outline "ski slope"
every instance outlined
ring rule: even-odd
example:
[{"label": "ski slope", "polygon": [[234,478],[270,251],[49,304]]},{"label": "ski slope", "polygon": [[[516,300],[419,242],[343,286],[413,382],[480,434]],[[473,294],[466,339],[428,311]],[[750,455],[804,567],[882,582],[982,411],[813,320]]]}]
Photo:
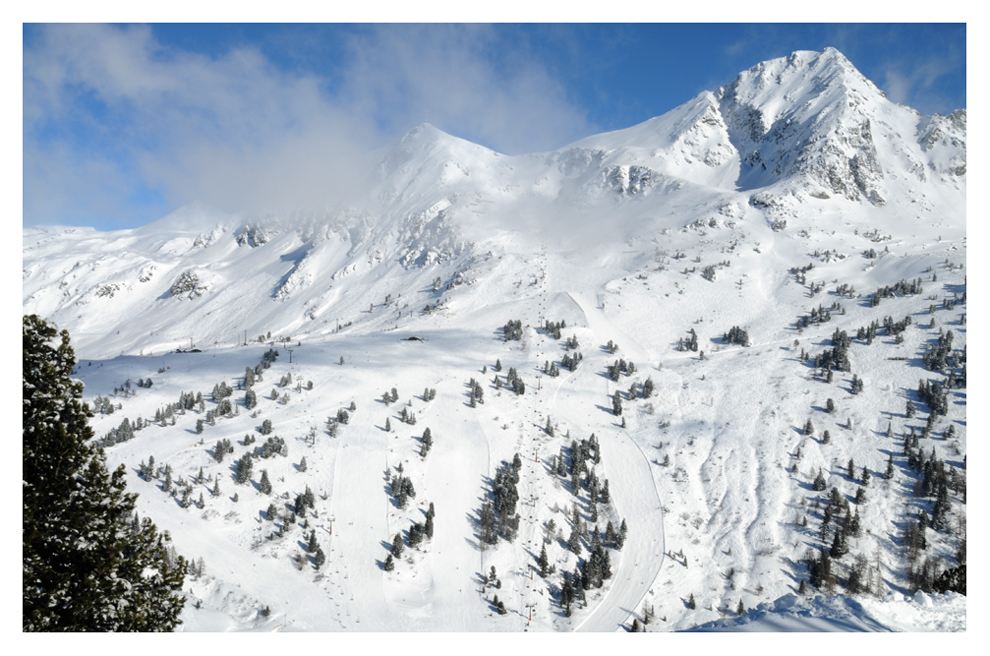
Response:
[{"label": "ski slope", "polygon": [[[196,205],[141,229],[109,232],[37,226],[23,233],[23,307],[70,330],[88,403],[114,406],[91,420],[98,439],[142,419],[132,438],[106,447],[109,464],[124,466],[140,512],[171,534],[178,553],[204,566],[186,581],[185,631],[613,632],[629,630],[652,607],[649,631],[776,628],[965,631],[965,598],[914,597],[904,536],[909,523],[933,512],[934,497],[914,494],[924,477],[911,463],[929,459],[951,479],[946,530],[927,529],[925,556],[942,569],[964,560],[966,524],[967,391],[952,379],[965,378],[966,280],[965,113],[930,118],[889,102],[835,50],[768,61],[662,117],[551,152],[509,158],[422,125],[382,152],[363,205],[291,216],[237,217]],[[839,519],[821,530],[832,488],[863,527],[836,564],[834,595],[797,599],[799,586],[810,579],[806,554],[829,550]],[[483,545],[479,521],[497,470],[518,455],[518,533]],[[589,559],[593,531],[625,520],[629,530],[622,548],[606,547],[612,574],[567,608],[560,601],[564,578]],[[845,330],[851,367],[828,382],[813,361]],[[933,412],[918,392],[919,380],[945,384],[947,413],[936,413],[917,447],[910,446]],[[593,435],[601,449],[574,490],[572,445]],[[273,348],[279,354],[254,385],[258,406],[247,408],[246,375]],[[923,358],[951,329],[954,340],[947,365],[931,370]],[[433,503],[434,536],[410,548],[410,531]],[[265,419],[287,446],[287,454],[262,457]],[[416,490],[403,508],[390,493],[400,466]],[[222,416],[210,390],[222,382],[231,388],[232,414]],[[165,465],[189,492],[190,506],[165,491]],[[590,471],[610,486],[608,503],[590,501]],[[855,566],[864,570],[868,591],[842,595]],[[251,481],[235,485],[235,462],[253,452]],[[574,554],[567,545],[576,513],[588,531]],[[392,571],[383,568],[396,535],[406,544]],[[180,411],[173,406],[185,392],[202,393],[203,403]],[[902,281],[923,288],[917,293],[877,293]],[[747,347],[724,339],[733,326],[748,332]],[[313,509],[297,515],[296,498],[311,489]],[[306,546],[313,534],[326,558],[320,568]],[[225,438],[235,450],[218,463],[213,446]],[[614,380],[607,371],[620,359],[635,366]],[[544,546],[553,572],[541,578],[537,561]],[[144,480],[137,471],[153,455],[158,472]],[[516,395],[506,379],[512,367],[526,386]],[[519,320],[520,339],[505,340],[504,325]],[[420,456],[424,429],[432,430],[433,449]],[[562,360],[579,352],[583,356],[574,372]],[[484,397],[472,405],[472,378]],[[262,469],[274,489],[260,492]],[[350,419],[329,429],[342,408]],[[910,318],[903,331],[882,327]],[[694,333],[699,348],[679,348]],[[552,468],[563,453],[566,475]],[[820,470],[827,489],[812,489]],[[485,584],[494,566],[499,586]],[[559,340],[548,328],[562,321]]]}]

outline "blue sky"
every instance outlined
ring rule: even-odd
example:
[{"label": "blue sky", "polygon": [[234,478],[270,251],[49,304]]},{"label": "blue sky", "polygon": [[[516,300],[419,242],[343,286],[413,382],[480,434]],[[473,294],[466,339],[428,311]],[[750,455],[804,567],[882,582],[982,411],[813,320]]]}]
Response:
[{"label": "blue sky", "polygon": [[154,220],[185,204],[199,200],[227,211],[256,211],[264,207],[317,206],[330,202],[352,183],[353,162],[363,153],[392,141],[421,122],[430,122],[446,132],[510,154],[554,149],[591,134],[631,126],[672,109],[701,92],[730,83],[737,73],[767,59],[834,45],[891,98],[928,114],[966,107],[966,27],[962,24],[560,24],[382,25],[154,24],[150,25],[26,24],[23,30],[24,224],[90,225],[103,229],[134,227]]}]

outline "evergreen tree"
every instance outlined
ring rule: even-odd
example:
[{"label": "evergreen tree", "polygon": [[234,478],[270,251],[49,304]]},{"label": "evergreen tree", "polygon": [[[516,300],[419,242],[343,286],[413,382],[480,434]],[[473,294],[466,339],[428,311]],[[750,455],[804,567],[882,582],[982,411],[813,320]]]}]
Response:
[{"label": "evergreen tree", "polygon": [[402,556],[401,555],[404,547],[402,539],[401,533],[396,533],[393,539],[391,554],[392,555],[397,558]]},{"label": "evergreen tree", "polygon": [[314,564],[316,569],[319,570],[325,562],[326,558],[325,554],[321,548],[317,546],[316,552],[314,558]]},{"label": "evergreen tree", "polygon": [[948,528],[948,516],[951,509],[947,485],[943,484],[938,487],[937,496],[931,519],[931,527],[936,530],[942,531]]},{"label": "evergreen tree", "polygon": [[813,483],[813,489],[816,491],[822,491],[826,489],[827,484],[820,467],[818,473]]},{"label": "evergreen tree", "polygon": [[741,615],[745,613],[746,609],[742,600],[740,599],[739,603],[736,610],[737,615]]},{"label": "evergreen tree", "polygon": [[691,593],[688,600],[687,605],[691,610],[695,610],[696,608],[696,602],[693,593]]},{"label": "evergreen tree", "polygon": [[579,556],[581,552],[581,547],[580,534],[576,525],[571,532],[567,542],[568,550]]},{"label": "evergreen tree", "polygon": [[541,552],[538,559],[540,577],[544,578],[546,577],[549,569],[549,564],[548,557],[546,551],[545,545],[541,547]]},{"label": "evergreen tree", "polygon": [[235,479],[235,484],[243,484],[249,481],[253,466],[253,461],[249,452],[246,452],[237,462],[236,466]]},{"label": "evergreen tree", "polygon": [[298,466],[300,472],[306,472],[308,467],[307,462],[305,456],[301,458],[301,459]]},{"label": "evergreen tree", "polygon": [[263,494],[267,495],[271,493],[272,489],[272,486],[269,480],[266,469],[263,469],[259,483],[259,491]]},{"label": "evergreen tree", "polygon": [[421,447],[420,454],[422,457],[426,457],[432,446],[432,434],[428,426],[424,431],[421,440]]},{"label": "evergreen tree", "polygon": [[93,433],[86,420],[93,415],[82,401],[82,385],[70,378],[76,362],[67,331],[59,331],[35,315],[23,317],[22,492],[22,631],[168,631],[177,627],[185,598],[179,595],[188,567],[183,557],[173,557],[168,533],[159,534],[151,519],[133,521],[136,495],[126,492],[124,465],[112,472],[107,471],[104,452],[90,443]]},{"label": "evergreen tree", "polygon": [[383,569],[388,572],[394,571],[394,558],[390,552],[386,557],[383,565]]},{"label": "evergreen tree", "polygon": [[836,531],[835,535],[829,555],[834,559],[839,559],[848,553],[848,548],[845,533],[842,529]]}]

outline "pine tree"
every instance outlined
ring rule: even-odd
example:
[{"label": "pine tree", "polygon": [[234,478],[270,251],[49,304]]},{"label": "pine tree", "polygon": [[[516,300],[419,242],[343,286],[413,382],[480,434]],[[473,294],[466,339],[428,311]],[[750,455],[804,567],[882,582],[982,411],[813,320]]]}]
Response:
[{"label": "pine tree", "polygon": [[827,484],[820,467],[818,473],[813,483],[813,489],[816,491],[822,491],[826,489]]},{"label": "pine tree", "polygon": [[267,474],[267,470],[263,469],[259,483],[259,491],[263,494],[267,495],[271,493],[272,487]]},{"label": "pine tree", "polygon": [[696,608],[696,602],[693,593],[691,593],[688,600],[687,605],[691,610],[695,610]]},{"label": "pine tree", "polygon": [[540,577],[544,578],[547,576],[549,565],[548,557],[546,551],[545,545],[541,548],[541,552],[538,559]]},{"label": "pine tree", "polygon": [[308,467],[307,462],[305,457],[306,456],[302,457],[299,463],[298,468],[300,472],[306,472]]},{"label": "pine tree", "polygon": [[251,457],[250,452],[246,452],[237,462],[235,476],[235,484],[245,484],[250,478],[253,466],[253,461]]},{"label": "pine tree", "polygon": [[581,552],[581,547],[580,534],[576,526],[572,530],[567,542],[568,549],[574,554],[579,556]]},{"label": "pine tree", "polygon": [[401,533],[396,533],[393,539],[391,554],[392,555],[397,558],[402,556],[401,555],[404,547],[402,539]]},{"label": "pine tree", "polygon": [[149,518],[133,522],[136,495],[127,493],[123,465],[111,473],[107,470],[103,451],[89,443],[94,435],[86,420],[93,415],[81,401],[83,385],[70,379],[76,360],[66,331],[59,331],[35,315],[23,317],[22,494],[22,630],[27,631],[170,631],[177,626],[185,598],[179,595],[188,569],[185,559],[172,556],[168,533],[160,534]]},{"label": "pine tree", "polygon": [[833,559],[840,559],[848,553],[848,548],[845,531],[839,528],[836,532],[829,554]]},{"label": "pine tree", "polygon": [[394,571],[394,560],[393,556],[390,552],[386,557],[383,565],[383,569],[388,572]]}]

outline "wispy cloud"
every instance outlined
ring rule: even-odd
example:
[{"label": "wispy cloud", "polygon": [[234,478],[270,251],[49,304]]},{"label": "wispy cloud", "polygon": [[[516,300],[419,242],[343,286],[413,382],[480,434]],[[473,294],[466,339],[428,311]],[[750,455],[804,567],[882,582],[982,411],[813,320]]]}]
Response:
[{"label": "wispy cloud", "polygon": [[335,204],[356,186],[361,155],[423,122],[511,154],[551,148],[588,134],[593,128],[544,66],[498,50],[506,45],[488,26],[380,26],[350,33],[333,82],[310,73],[279,68],[255,47],[234,48],[213,56],[169,48],[146,26],[59,25],[38,27],[24,52],[25,222],[93,221],[143,210],[155,219],[165,208],[154,205],[135,209],[135,196],[162,197],[169,208],[196,200],[234,211]]},{"label": "wispy cloud", "polygon": [[583,112],[569,102],[563,85],[542,65],[528,60],[529,49],[524,41],[504,41],[491,26],[382,26],[351,40],[350,48],[355,57],[346,75],[343,94],[356,111],[373,116],[389,132],[426,121],[445,130],[512,154],[554,148],[592,129]]}]

